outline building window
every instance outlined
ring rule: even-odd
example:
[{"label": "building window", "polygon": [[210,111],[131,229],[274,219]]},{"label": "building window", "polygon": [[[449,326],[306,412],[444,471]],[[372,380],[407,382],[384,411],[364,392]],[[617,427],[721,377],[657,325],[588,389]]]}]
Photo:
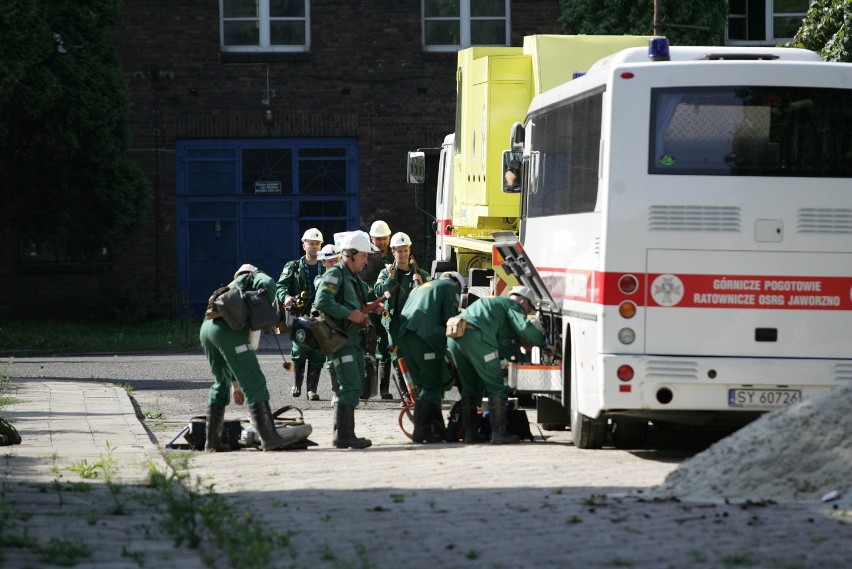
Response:
[{"label": "building window", "polygon": [[297,52],[308,51],[310,42],[309,0],[220,0],[221,26],[221,43],[223,51],[232,52]]},{"label": "building window", "polygon": [[472,46],[507,46],[509,41],[509,0],[422,0],[423,32],[424,49],[428,51],[453,51]]},{"label": "building window", "polygon": [[727,36],[727,45],[775,45],[790,41],[799,29],[810,5],[810,0],[730,0]]}]

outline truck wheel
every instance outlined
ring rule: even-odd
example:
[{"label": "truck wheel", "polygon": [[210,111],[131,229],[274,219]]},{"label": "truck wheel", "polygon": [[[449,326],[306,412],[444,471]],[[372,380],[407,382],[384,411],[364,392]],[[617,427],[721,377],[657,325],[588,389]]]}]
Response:
[{"label": "truck wheel", "polygon": [[573,443],[576,447],[584,449],[599,449],[603,447],[606,439],[608,423],[606,419],[593,419],[582,414],[577,411],[572,410],[571,419],[571,426]]},{"label": "truck wheel", "polygon": [[627,419],[618,419],[613,421],[613,445],[619,449],[638,449],[644,447],[647,438],[649,427],[647,421],[643,421]]}]

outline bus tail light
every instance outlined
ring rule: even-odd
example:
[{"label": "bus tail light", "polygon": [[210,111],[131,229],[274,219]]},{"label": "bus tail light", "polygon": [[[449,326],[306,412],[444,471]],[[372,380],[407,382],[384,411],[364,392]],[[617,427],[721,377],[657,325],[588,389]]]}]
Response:
[{"label": "bus tail light", "polygon": [[619,313],[623,318],[628,319],[632,318],[636,313],[637,309],[634,303],[629,301],[625,301],[619,305]]},{"label": "bus tail light", "polygon": [[634,371],[632,367],[628,365],[621,365],[617,370],[617,376],[620,381],[626,382],[631,380],[634,376]]},{"label": "bus tail light", "polygon": [[621,292],[625,294],[631,294],[635,292],[638,288],[638,279],[633,275],[628,274],[620,277],[618,281],[618,286]]}]

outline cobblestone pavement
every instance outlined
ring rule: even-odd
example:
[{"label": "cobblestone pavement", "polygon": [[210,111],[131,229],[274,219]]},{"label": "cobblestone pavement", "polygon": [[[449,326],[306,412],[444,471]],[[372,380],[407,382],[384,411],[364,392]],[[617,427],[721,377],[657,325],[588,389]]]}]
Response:
[{"label": "cobblestone pavement", "polygon": [[[253,523],[289,539],[279,542],[266,566],[317,568],[589,568],[594,567],[679,568],[753,567],[773,569],[848,567],[852,514],[849,501],[745,504],[660,502],[643,499],[642,491],[659,483],[695,450],[665,441],[661,450],[625,451],[610,449],[590,452],[573,447],[569,431],[541,433],[536,442],[510,446],[410,445],[396,423],[399,408],[392,402],[370,404],[356,410],[356,433],[371,438],[374,446],[365,450],[340,450],[330,447],[332,413],[327,401],[304,409],[317,447],[269,454],[254,450],[215,454],[165,450],[164,445],[175,433],[161,430],[149,439],[124,388],[66,375],[68,379],[52,374],[48,380],[12,376],[19,402],[3,408],[24,437],[23,445],[3,448],[3,567],[48,567],[56,565],[80,546],[88,551],[74,559],[79,567],[248,567],[248,562],[230,561],[222,550],[203,541],[198,549],[175,545],[176,529],[165,524],[171,519],[158,493],[142,486],[151,467],[168,473],[164,456],[173,464],[185,463],[186,486],[213,489],[237,514],[236,537]],[[115,458],[111,481],[83,478],[84,465],[104,464],[105,457]],[[116,369],[123,361],[106,358],[102,365]],[[244,410],[230,406],[227,417],[239,417]],[[133,365],[144,365],[146,359],[135,357]]]}]

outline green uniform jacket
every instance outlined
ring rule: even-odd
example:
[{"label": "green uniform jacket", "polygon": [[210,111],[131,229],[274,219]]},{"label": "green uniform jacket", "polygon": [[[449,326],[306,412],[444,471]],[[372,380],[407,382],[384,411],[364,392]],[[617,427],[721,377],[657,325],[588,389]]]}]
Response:
[{"label": "green uniform jacket", "polygon": [[[316,293],[314,306],[328,317],[343,330],[347,331],[352,342],[353,337],[358,338],[357,329],[348,317],[352,310],[364,308],[364,304],[361,300],[362,297],[367,302],[375,299],[366,283],[350,271],[342,259],[340,262],[325,272]],[[343,292],[339,302],[336,298],[342,286]],[[350,325],[354,327],[350,331]],[[359,297],[358,288],[361,292]]]},{"label": "green uniform jacket", "polygon": [[437,280],[427,282],[413,290],[409,296],[399,315],[399,336],[412,333],[422,338],[437,354],[443,354],[446,350],[446,321],[451,317],[458,315],[460,298],[458,285],[448,280]]},{"label": "green uniform jacket", "polygon": [[[296,315],[301,315],[309,313],[315,297],[316,291],[315,282],[309,278],[308,264],[306,259],[303,255],[300,259],[288,262],[284,267],[277,283],[276,295],[282,308],[283,307],[287,296],[298,297],[303,291],[307,293],[307,298],[305,299],[304,306]],[[318,276],[321,276],[325,270],[321,263],[318,263]]]},{"label": "green uniform jacket", "polygon": [[[387,317],[382,316],[382,324],[389,332],[392,340],[398,332],[399,322],[398,314],[406,303],[408,298],[412,291],[414,269],[412,268],[407,271],[397,269],[395,278],[390,278],[388,268],[383,268],[380,273],[374,287],[375,295],[377,299],[386,291],[391,291],[392,297],[384,302],[384,308],[387,312]],[[429,281],[429,274],[425,270],[417,269],[423,283]]]},{"label": "green uniform jacket", "polygon": [[478,300],[463,310],[461,316],[470,324],[481,330],[483,341],[496,350],[506,341],[518,335],[537,347],[544,347],[545,339],[543,335],[527,317],[519,304],[507,297],[487,297]]}]

